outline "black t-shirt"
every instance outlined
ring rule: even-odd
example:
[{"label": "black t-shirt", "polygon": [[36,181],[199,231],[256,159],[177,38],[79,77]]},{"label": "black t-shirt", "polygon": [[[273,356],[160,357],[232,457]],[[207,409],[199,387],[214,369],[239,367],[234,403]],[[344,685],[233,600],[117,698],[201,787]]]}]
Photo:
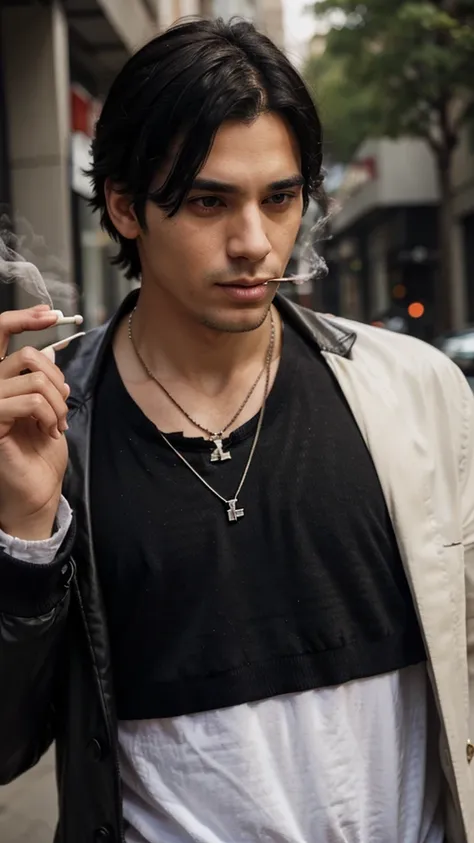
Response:
[{"label": "black t-shirt", "polygon": [[[105,363],[96,398],[93,426],[91,492],[94,545],[108,618],[118,713],[120,719],[151,719],[214,709],[283,694],[330,686],[399,669],[424,660],[424,649],[390,519],[372,460],[339,386],[319,352],[285,324],[282,360],[267,404],[261,436],[239,502],[246,515],[236,523],[229,523],[224,505],[181,462],[126,391],[110,350]],[[184,438],[181,433],[169,434],[170,441],[225,499],[233,498],[250,451],[257,422],[255,417],[224,440],[232,455],[232,461],[210,463],[211,444],[201,438]]]}]

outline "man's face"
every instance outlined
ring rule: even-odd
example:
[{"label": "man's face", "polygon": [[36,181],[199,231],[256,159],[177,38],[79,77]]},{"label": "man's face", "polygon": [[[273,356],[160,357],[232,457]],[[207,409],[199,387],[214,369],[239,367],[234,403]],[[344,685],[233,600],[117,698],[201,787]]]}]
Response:
[{"label": "man's face", "polygon": [[218,331],[246,331],[256,329],[264,320],[278,286],[273,282],[264,287],[262,282],[281,277],[289,260],[301,222],[303,201],[299,150],[295,138],[283,119],[274,114],[264,114],[251,124],[234,121],[222,125],[217,134],[208,158],[178,213],[171,219],[151,201],[146,204],[147,231],[139,233],[138,242],[144,287],[154,286],[161,305]]}]

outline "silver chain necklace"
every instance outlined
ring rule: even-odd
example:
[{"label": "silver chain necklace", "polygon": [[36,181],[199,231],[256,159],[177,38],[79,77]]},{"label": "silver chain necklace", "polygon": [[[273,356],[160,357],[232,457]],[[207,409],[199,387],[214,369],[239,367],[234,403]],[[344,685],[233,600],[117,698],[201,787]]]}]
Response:
[{"label": "silver chain necklace", "polygon": [[186,418],[193,425],[209,436],[214,448],[211,454],[211,462],[219,462],[232,459],[229,451],[224,451],[223,444],[224,433],[231,427],[240,415],[252,396],[267,367],[267,363],[270,347],[274,341],[274,333],[275,329],[274,325],[273,314],[271,314],[271,335],[264,365],[258,376],[249,391],[244,400],[228,423],[220,431],[216,432],[212,431],[190,416],[187,412],[171,394],[163,384],[158,379],[150,369],[142,357],[134,340],[132,328],[133,318],[136,308],[134,308],[129,315],[128,324],[128,336],[138,359],[149,378],[153,380],[166,395],[173,404]]},{"label": "silver chain necklace", "polygon": [[[262,428],[266,402],[269,390],[271,370],[275,339],[275,329],[274,325],[273,314],[271,314],[272,326],[270,342],[266,358],[265,369],[265,387],[262,405],[259,415],[257,426],[250,453],[239,484],[233,498],[227,499],[219,494],[194,468],[188,461],[175,447],[169,440],[166,435],[159,431],[160,435],[166,444],[208,490],[223,502],[226,507],[226,511],[229,523],[233,523],[244,517],[245,510],[238,505],[238,499],[247,476],[253,459]],[[141,360],[138,354],[137,355],[139,360]]]}]

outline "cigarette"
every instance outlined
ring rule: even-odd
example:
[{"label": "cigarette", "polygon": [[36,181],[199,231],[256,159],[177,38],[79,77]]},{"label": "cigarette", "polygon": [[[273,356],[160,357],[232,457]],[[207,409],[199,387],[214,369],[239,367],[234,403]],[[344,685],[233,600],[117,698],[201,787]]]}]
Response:
[{"label": "cigarette", "polygon": [[80,332],[73,335],[62,340],[56,342],[52,344],[41,349],[41,352],[48,354],[48,352],[53,352],[61,350],[67,347],[69,343],[84,336],[85,336],[85,332]]},{"label": "cigarette", "polygon": [[55,324],[58,326],[63,325],[73,324],[78,325],[82,325],[84,320],[82,315],[78,314],[68,317],[64,316],[61,310],[52,310],[51,312],[57,316],[57,320]]},{"label": "cigarette", "polygon": [[291,283],[295,285],[300,285],[304,283],[308,279],[305,277],[301,277],[295,276],[297,277],[285,277],[272,279],[272,283]]}]

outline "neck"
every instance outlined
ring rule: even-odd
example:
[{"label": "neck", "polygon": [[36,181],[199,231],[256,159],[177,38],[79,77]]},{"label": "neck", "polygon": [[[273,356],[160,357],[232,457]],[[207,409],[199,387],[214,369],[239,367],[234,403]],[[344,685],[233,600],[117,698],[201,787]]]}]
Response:
[{"label": "neck", "polygon": [[[133,318],[133,337],[140,354],[152,371],[159,377],[172,378],[192,382],[196,385],[214,382],[217,389],[222,381],[229,381],[233,372],[252,364],[256,360],[262,361],[269,343],[271,321],[270,314],[261,326],[253,331],[232,333],[218,331],[198,323],[186,313],[165,307],[165,303],[157,299],[156,292],[142,287]],[[277,330],[274,357],[278,356],[280,331]],[[275,308],[273,314],[277,329],[280,324]]]}]

